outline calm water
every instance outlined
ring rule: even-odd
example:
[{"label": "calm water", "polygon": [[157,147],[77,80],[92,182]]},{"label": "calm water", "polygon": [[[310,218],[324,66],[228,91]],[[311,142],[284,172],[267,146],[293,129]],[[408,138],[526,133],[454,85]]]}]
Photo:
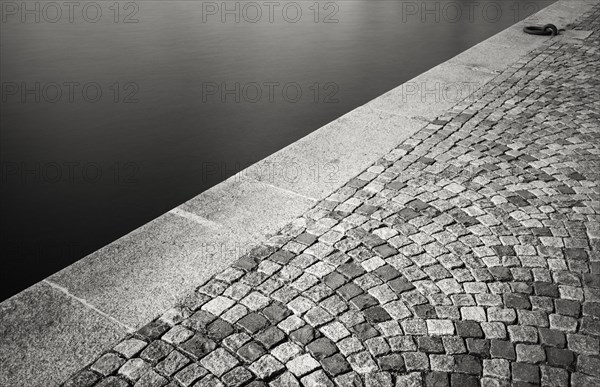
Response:
[{"label": "calm water", "polygon": [[[2,2],[1,59],[2,100],[1,109],[1,198],[2,299],[16,293],[130,231],[347,112],[483,40],[546,5],[552,1],[481,1],[469,13],[466,2],[350,0],[318,4],[318,15],[313,1],[281,2],[271,12],[262,2],[239,5],[239,13],[224,14],[221,4],[196,1],[157,1],[76,3],[70,16],[69,9],[28,1],[33,13],[26,14],[19,3]],[[419,9],[425,2],[432,12],[423,14]],[[235,2],[228,2],[228,9],[235,9]]]}]

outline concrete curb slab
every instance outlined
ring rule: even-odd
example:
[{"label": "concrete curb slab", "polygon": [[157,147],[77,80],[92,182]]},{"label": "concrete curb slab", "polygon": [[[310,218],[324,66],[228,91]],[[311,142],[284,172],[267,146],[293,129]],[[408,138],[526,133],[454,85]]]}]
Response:
[{"label": "concrete curb slab", "polygon": [[99,353],[118,342],[127,332],[125,328],[45,282],[40,282],[6,301],[0,305],[0,385],[8,387],[56,386],[79,369],[81,364],[92,361]]}]

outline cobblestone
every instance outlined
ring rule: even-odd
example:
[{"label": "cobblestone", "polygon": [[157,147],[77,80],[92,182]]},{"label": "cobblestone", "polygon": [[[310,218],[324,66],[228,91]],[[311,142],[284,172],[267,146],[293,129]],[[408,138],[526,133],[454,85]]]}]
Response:
[{"label": "cobblestone", "polygon": [[600,231],[599,222],[600,107],[600,5],[573,27],[594,31],[586,40],[576,42],[553,39],[497,75],[478,96],[460,102],[292,223],[267,242],[239,258],[232,266],[200,286],[185,301],[134,333],[65,382],[62,386],[251,387],[338,386],[342,387],[441,386],[600,386]]}]

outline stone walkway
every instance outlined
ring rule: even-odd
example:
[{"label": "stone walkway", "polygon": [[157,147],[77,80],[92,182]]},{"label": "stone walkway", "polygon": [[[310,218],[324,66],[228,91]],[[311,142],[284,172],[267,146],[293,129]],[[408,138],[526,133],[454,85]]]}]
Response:
[{"label": "stone walkway", "polygon": [[64,386],[162,387],[241,386],[257,387],[332,386],[350,387],[435,386],[600,386],[600,240],[598,175],[600,166],[600,6],[583,18],[578,28],[596,31],[582,43],[555,41],[527,56],[496,78],[478,99],[464,102],[424,128],[270,240],[203,285],[184,302],[132,335],[66,382]]}]

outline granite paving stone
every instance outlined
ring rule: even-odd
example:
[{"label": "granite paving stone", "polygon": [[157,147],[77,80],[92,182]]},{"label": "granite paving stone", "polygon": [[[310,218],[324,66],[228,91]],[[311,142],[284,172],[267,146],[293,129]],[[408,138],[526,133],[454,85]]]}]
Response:
[{"label": "granite paving stone", "polygon": [[91,370],[96,372],[104,376],[110,375],[124,364],[125,360],[121,358],[117,355],[113,353],[107,353],[98,359],[90,368]]},{"label": "granite paving stone", "polygon": [[139,378],[151,369],[149,364],[143,360],[139,358],[129,359],[119,370],[118,373],[128,379],[134,381],[138,380]]},{"label": "granite paving stone", "polygon": [[186,387],[190,386],[198,380],[206,375],[209,372],[197,363],[192,363],[187,366],[180,371],[176,373],[174,378],[176,382]]}]

